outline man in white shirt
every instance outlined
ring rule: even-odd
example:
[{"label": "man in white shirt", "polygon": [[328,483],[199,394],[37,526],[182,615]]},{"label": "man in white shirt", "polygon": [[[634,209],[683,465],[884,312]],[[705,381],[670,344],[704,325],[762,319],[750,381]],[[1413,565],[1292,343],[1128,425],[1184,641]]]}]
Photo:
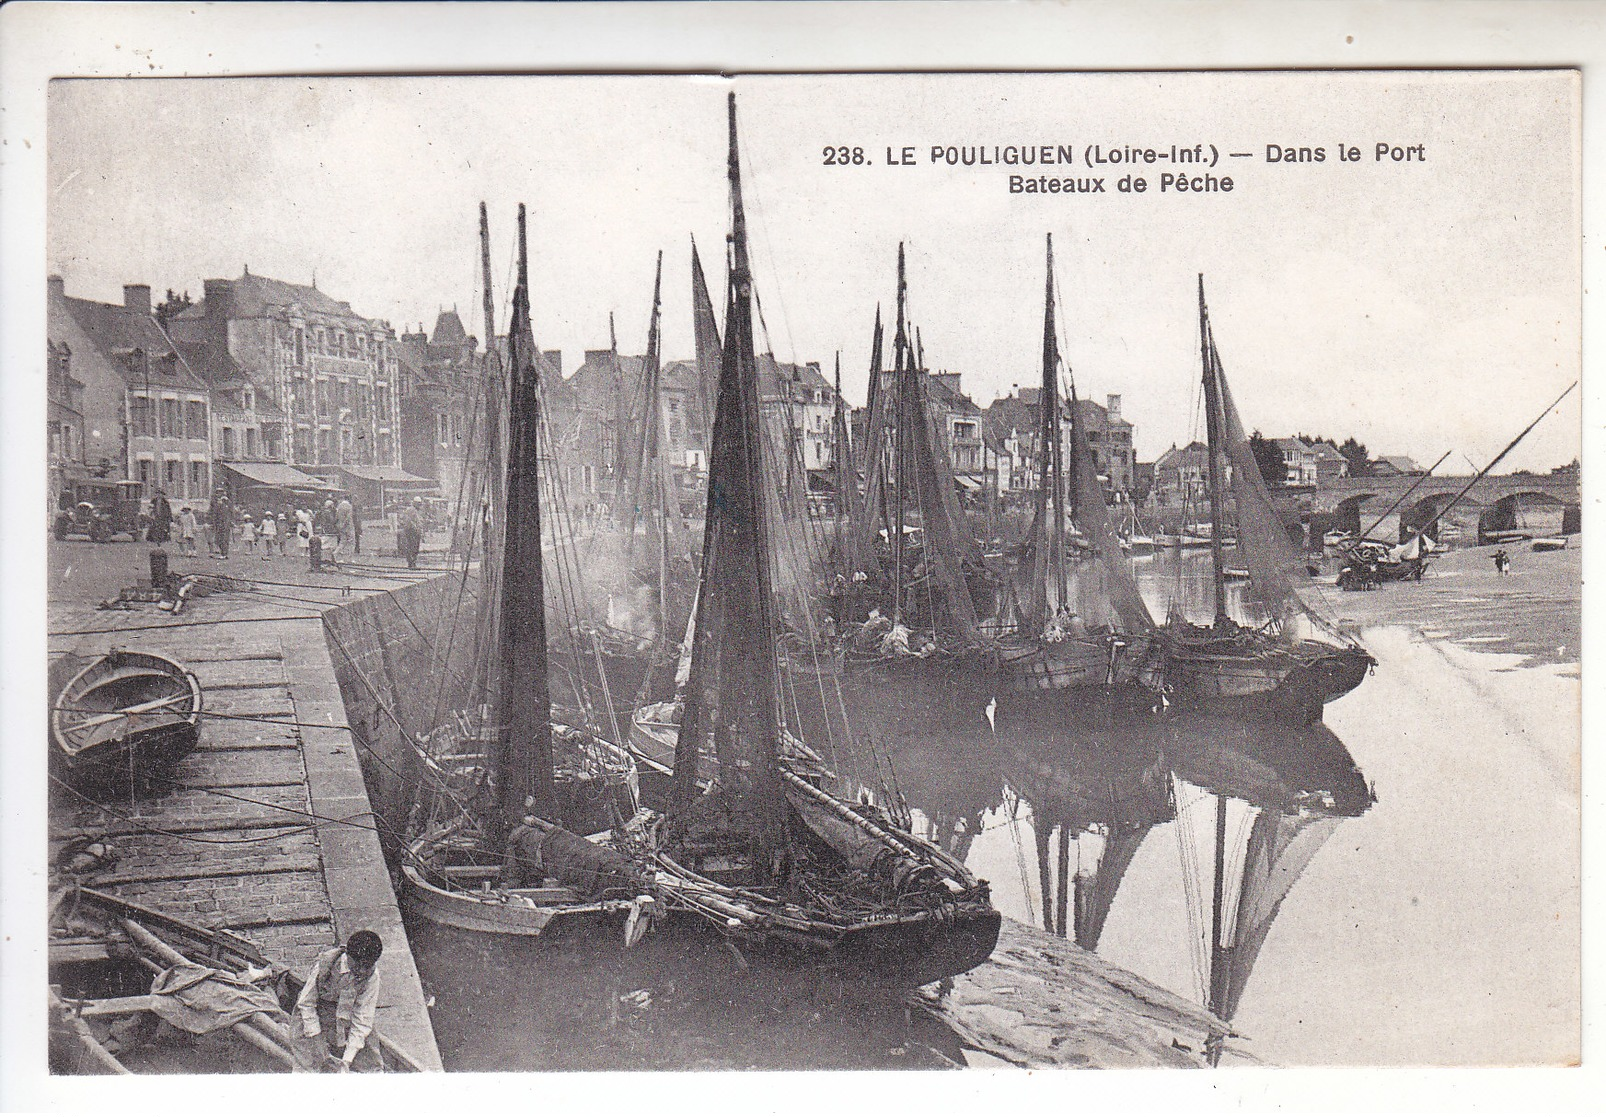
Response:
[{"label": "man in white shirt", "polygon": [[370,1042],[380,992],[376,964],[383,951],[382,939],[370,930],[354,931],[344,947],[335,947],[321,953],[301,989],[291,1030],[291,1047],[299,1072],[383,1071],[385,1065],[376,1045]]}]

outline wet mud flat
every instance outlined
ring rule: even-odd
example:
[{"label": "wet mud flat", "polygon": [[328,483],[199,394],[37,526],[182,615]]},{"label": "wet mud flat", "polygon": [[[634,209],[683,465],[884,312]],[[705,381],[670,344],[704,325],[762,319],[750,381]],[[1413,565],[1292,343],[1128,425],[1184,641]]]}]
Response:
[{"label": "wet mud flat", "polygon": [[1390,583],[1374,591],[1342,591],[1333,586],[1319,586],[1319,605],[1342,622],[1364,628],[1380,625],[1404,625],[1432,638],[1447,638],[1470,647],[1520,654],[1542,663],[1575,663],[1580,657],[1581,638],[1582,556],[1579,537],[1574,536],[1565,551],[1535,552],[1520,543],[1504,546],[1511,561],[1510,575],[1497,574],[1493,564],[1494,546],[1457,550],[1433,557],[1422,581]]}]

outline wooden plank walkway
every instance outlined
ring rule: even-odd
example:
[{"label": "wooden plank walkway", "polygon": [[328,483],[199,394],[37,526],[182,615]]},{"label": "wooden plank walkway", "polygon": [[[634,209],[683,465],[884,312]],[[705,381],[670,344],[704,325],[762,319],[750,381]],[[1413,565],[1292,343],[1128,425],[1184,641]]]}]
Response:
[{"label": "wooden plank walkway", "polygon": [[[175,624],[153,608],[120,613],[53,603],[50,628],[58,633],[124,629],[50,637],[50,653],[94,656],[119,645],[168,655],[194,669],[204,689],[206,715],[198,748],[178,765],[172,790],[155,798],[94,803],[53,782],[48,813],[52,848],[73,837],[98,836],[110,843],[116,860],[85,882],[203,925],[241,932],[273,960],[302,973],[321,951],[363,926],[379,932],[386,944],[378,1028],[427,1067],[440,1070],[440,1059],[411,952],[377,837],[351,735],[319,619],[285,619],[280,605],[220,596],[198,600]],[[330,606],[353,598],[329,593]],[[303,618],[318,607],[300,607]]]}]

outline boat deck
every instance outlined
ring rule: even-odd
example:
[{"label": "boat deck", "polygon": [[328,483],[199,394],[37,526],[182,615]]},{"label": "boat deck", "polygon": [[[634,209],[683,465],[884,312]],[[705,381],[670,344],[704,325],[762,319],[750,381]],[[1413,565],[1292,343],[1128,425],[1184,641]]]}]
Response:
[{"label": "boat deck", "polygon": [[51,786],[49,821],[52,849],[77,836],[105,840],[116,860],[85,878],[87,884],[204,925],[236,931],[255,943],[272,960],[301,973],[321,951],[360,927],[376,930],[386,942],[378,1029],[430,1070],[442,1068],[418,976],[375,830],[354,743],[319,619],[273,618],[271,609],[214,598],[199,603],[169,627],[155,611],[113,614],[75,605],[52,605],[51,629],[60,632],[157,625],[120,636],[115,630],[50,638],[50,652],[95,656],[119,645],[164,653],[191,667],[204,689],[206,713],[198,746],[177,768],[174,787],[164,796],[94,803],[56,783]]}]

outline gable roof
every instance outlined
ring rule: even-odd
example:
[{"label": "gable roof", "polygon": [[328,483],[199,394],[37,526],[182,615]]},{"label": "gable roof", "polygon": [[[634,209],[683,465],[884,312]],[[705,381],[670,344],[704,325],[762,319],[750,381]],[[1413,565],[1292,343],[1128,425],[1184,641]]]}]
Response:
[{"label": "gable roof", "polygon": [[137,350],[149,355],[152,387],[176,386],[203,391],[208,385],[190,366],[174,344],[153,317],[129,310],[120,304],[108,304],[62,295],[62,305],[110,366],[120,371],[129,385],[144,384],[144,364],[136,371],[129,363],[132,353]]}]

